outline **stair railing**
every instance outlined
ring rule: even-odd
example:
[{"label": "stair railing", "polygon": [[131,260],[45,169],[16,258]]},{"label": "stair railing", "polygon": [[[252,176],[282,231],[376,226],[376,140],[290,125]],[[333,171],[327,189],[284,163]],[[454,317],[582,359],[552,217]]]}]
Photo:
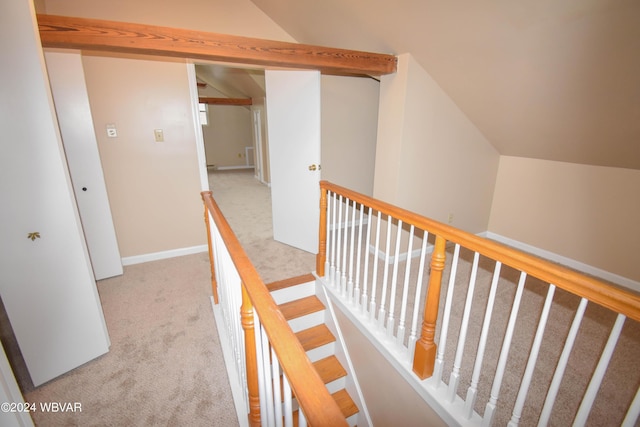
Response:
[{"label": "stair railing", "polygon": [[[215,304],[219,305],[230,346],[232,350],[236,372],[242,387],[250,426],[272,426],[293,425],[295,415],[298,426],[346,426],[346,420],[309,360],[301,345],[295,336],[217,205],[210,191],[200,193],[204,201],[212,276],[212,291]],[[295,411],[297,405],[301,410]]]},{"label": "stair railing", "polygon": [[[508,421],[509,427],[518,425],[536,365],[556,288],[575,294],[580,299],[538,419],[540,426],[547,425],[588,301],[614,312],[616,319],[579,406],[575,412],[574,425],[585,425],[625,320],[640,321],[640,296],[634,293],[497,243],[322,180],[320,206],[319,249],[316,261],[316,272],[381,342],[405,359],[419,379],[429,379],[427,383],[435,395],[446,401],[443,405],[460,424],[492,425],[500,400],[514,400]],[[535,280],[546,285],[546,295],[529,352],[517,395],[502,397],[500,392],[506,369],[525,284]],[[518,273],[517,287],[512,285],[514,294],[499,353],[486,405],[478,403],[480,377],[487,374],[483,359],[495,322],[492,318],[496,294],[505,288],[501,283],[507,269]],[[484,320],[472,319],[473,308],[477,306],[476,278],[479,264],[488,260],[492,263],[493,273],[490,286],[484,286],[485,296],[483,302]],[[630,390],[625,397],[629,406],[621,425],[634,425],[640,413],[640,389],[635,388],[640,380],[632,380]],[[473,256],[466,290],[456,290],[457,270],[461,264],[462,252]],[[466,394],[459,390],[463,358],[473,365],[473,373]],[[473,322],[483,327],[471,346],[477,346],[475,355],[468,357],[469,347],[466,336]],[[445,349],[449,338],[449,344],[457,344],[454,356],[450,350],[449,376],[445,384]],[[446,265],[449,277],[443,308],[439,297]],[[417,321],[420,316],[423,320],[419,333]],[[458,312],[455,323],[452,310]]]}]

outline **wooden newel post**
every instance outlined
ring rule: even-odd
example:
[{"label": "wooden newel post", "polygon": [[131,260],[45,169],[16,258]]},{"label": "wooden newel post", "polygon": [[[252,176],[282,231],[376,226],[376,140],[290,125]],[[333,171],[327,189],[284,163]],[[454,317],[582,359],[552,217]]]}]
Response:
[{"label": "wooden newel post", "polygon": [[316,272],[320,278],[325,275],[326,247],[327,225],[327,188],[321,187],[319,231],[319,250],[316,259]]},{"label": "wooden newel post", "polygon": [[[208,209],[205,202],[204,209],[204,217],[206,226],[208,246],[208,251],[210,264],[211,276],[211,281],[212,291],[214,299],[214,303],[218,304],[218,300],[217,283],[215,273],[214,258],[213,251],[213,247],[211,238],[211,234],[210,217]],[[207,197],[212,197],[212,191],[203,191],[201,194],[203,201],[205,201]]]},{"label": "wooden newel post", "polygon": [[434,251],[432,255],[430,267],[431,271],[425,305],[424,316],[420,338],[416,343],[413,366],[413,370],[422,380],[430,377],[433,373],[435,362],[437,348],[434,341],[438,311],[442,276],[442,272],[445,264],[445,248],[446,240],[440,236],[436,236]]},{"label": "wooden newel post", "polygon": [[254,310],[244,284],[241,284],[242,291],[241,322],[244,332],[245,352],[249,409],[248,419],[249,425],[253,427],[257,427],[261,425],[260,403],[259,390],[255,332],[254,331]]}]

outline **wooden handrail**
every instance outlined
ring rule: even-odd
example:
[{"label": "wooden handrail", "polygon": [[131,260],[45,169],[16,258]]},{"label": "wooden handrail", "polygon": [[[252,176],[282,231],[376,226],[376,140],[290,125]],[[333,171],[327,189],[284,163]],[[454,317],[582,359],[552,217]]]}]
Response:
[{"label": "wooden handrail", "polygon": [[209,97],[199,97],[199,102],[208,104],[213,105],[241,106],[247,106],[252,105],[252,98],[231,98]]},{"label": "wooden handrail", "polygon": [[229,252],[253,307],[260,317],[260,321],[279,360],[282,368],[289,381],[292,390],[310,425],[315,427],[330,426],[347,426],[346,421],[338,406],[329,393],[286,320],[274,301],[269,292],[216,203],[210,191],[201,192],[203,201],[215,223],[222,238]]},{"label": "wooden handrail", "polygon": [[455,243],[524,272],[530,275],[612,310],[640,322],[640,295],[631,291],[618,287],[597,279],[490,240],[475,235],[423,216],[337,185],[321,180],[320,188],[339,194],[408,223]]},{"label": "wooden handrail", "polygon": [[211,230],[208,209],[205,204],[204,211],[204,217],[206,228],[207,233],[208,249],[208,253],[210,266],[211,280],[212,294],[214,299],[214,303],[217,304],[219,303],[217,284],[215,270],[213,250],[212,242],[211,237]]},{"label": "wooden handrail", "polygon": [[278,67],[286,67],[302,69],[316,69],[328,74],[347,75],[363,75],[378,76],[396,72],[397,58],[393,55],[383,54],[276,41],[182,29],[131,23],[74,17],[37,14],[41,42],[44,47],[79,49],[124,53],[164,56]]}]

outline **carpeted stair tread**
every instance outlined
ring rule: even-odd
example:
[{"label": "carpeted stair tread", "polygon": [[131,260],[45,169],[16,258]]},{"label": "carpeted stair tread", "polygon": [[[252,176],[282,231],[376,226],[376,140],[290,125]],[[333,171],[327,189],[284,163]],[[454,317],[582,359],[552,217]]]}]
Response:
[{"label": "carpeted stair tread", "polygon": [[327,384],[338,379],[346,376],[347,372],[346,371],[336,357],[333,355],[317,361],[312,364],[325,384]]},{"label": "carpeted stair tread", "polygon": [[296,336],[306,352],[332,342],[335,342],[335,337],[324,323],[316,326],[306,329],[296,333]]},{"label": "carpeted stair tread", "polygon": [[315,277],[312,273],[307,274],[290,278],[273,282],[266,285],[269,291],[272,292],[278,290],[283,289],[301,284],[307,283],[315,280]]},{"label": "carpeted stair tread", "polygon": [[324,310],[325,308],[324,304],[315,296],[311,296],[281,304],[278,307],[287,321],[289,320],[304,316],[309,314]]}]

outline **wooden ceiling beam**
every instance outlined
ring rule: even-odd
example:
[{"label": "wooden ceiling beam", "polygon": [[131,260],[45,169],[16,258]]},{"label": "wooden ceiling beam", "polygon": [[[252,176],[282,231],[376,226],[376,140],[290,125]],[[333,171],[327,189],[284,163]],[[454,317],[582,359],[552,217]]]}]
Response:
[{"label": "wooden ceiling beam", "polygon": [[228,98],[206,97],[199,97],[199,103],[205,103],[213,105],[224,105],[241,106],[252,105],[252,98]]},{"label": "wooden ceiling beam", "polygon": [[126,53],[131,53],[258,65],[268,67],[281,67],[303,69],[317,69],[326,74],[379,76],[396,72],[397,59],[394,55],[382,54],[236,36],[132,23],[39,14],[37,18],[43,47],[79,49]]}]

